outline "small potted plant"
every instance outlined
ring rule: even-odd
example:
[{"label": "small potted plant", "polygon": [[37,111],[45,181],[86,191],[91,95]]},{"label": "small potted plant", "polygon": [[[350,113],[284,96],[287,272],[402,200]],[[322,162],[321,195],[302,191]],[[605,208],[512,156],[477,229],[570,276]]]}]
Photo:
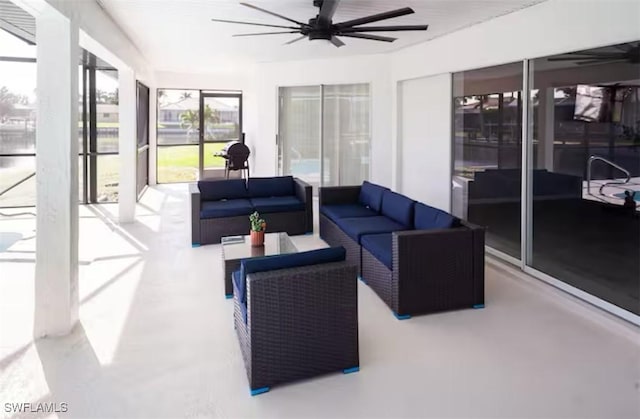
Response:
[{"label": "small potted plant", "polygon": [[249,216],[251,227],[250,235],[251,241],[251,245],[255,247],[264,246],[264,235],[266,227],[266,223],[264,219],[261,219],[259,213],[256,211]]}]

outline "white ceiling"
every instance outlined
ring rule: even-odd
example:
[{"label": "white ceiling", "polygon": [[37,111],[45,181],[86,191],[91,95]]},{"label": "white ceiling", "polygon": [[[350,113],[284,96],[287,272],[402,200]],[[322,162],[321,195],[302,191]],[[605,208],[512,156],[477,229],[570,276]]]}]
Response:
[{"label": "white ceiling", "polygon": [[[372,25],[429,24],[427,32],[378,33],[399,38],[396,42],[389,43],[348,38],[341,38],[347,45],[337,48],[322,40],[310,41],[305,39],[290,45],[282,45],[298,34],[288,34],[233,38],[231,34],[277,31],[281,29],[214,22],[210,18],[245,21],[288,26],[288,22],[241,5],[239,0],[98,0],[116,22],[129,36],[155,70],[198,72],[217,70],[233,70],[248,63],[337,57],[388,52],[431,39],[541,2],[546,0],[342,0],[332,21],[339,22],[404,7],[411,7],[415,14],[378,22]],[[251,4],[303,22],[315,16],[318,11],[311,0],[245,0]]]}]

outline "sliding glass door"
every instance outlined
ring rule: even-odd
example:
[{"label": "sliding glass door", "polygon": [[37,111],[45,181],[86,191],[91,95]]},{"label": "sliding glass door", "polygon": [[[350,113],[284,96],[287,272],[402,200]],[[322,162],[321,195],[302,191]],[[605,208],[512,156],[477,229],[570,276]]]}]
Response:
[{"label": "sliding glass door", "polygon": [[454,129],[453,136],[452,210],[458,216],[487,227],[487,244],[493,254],[519,265],[524,271],[640,325],[640,158],[640,63],[632,57],[640,46],[640,41],[627,43],[453,74]]},{"label": "sliding glass door", "polygon": [[289,174],[300,178],[311,184],[316,192],[319,186],[359,184],[369,178],[370,162],[370,96],[368,84],[335,85],[280,87],[279,95],[278,166],[281,174]]},{"label": "sliding glass door", "polygon": [[323,86],[322,140],[323,168],[322,184],[326,186],[349,185],[361,184],[365,180],[369,178],[370,160],[370,101],[368,84],[347,84],[343,85],[331,85]]}]

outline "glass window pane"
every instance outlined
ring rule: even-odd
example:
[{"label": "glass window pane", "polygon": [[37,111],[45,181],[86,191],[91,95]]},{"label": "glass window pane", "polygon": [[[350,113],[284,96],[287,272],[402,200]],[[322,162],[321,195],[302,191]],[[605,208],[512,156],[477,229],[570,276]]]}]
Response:
[{"label": "glass window pane", "polygon": [[0,73],[2,77],[0,81],[0,154],[27,153],[35,153],[36,103],[35,89],[36,83],[36,63],[25,63],[0,61]]},{"label": "glass window pane", "polygon": [[118,74],[117,70],[98,70],[96,73],[96,108],[97,138],[97,152],[118,152],[119,130],[119,113]]},{"label": "glass window pane", "polygon": [[296,176],[311,184],[316,192],[320,182],[321,171],[320,158],[320,128],[321,92],[319,86],[302,86],[298,87],[280,87],[279,129],[279,151],[280,167],[283,174]]},{"label": "glass window pane", "polygon": [[0,197],[0,207],[30,206],[34,206],[36,202],[35,157],[0,157],[0,192],[7,190],[9,188],[13,188]]},{"label": "glass window pane", "polygon": [[157,141],[158,145],[174,144],[198,144],[199,140],[199,91],[195,90],[158,89],[157,99],[158,105],[157,128]]},{"label": "glass window pane", "polygon": [[486,243],[490,246],[516,258],[520,256],[521,169],[522,71],[522,63],[515,63],[453,74],[454,105],[454,163],[452,193],[452,213],[473,223],[487,227]]},{"label": "glass window pane", "polygon": [[[640,41],[538,59],[533,62],[534,84],[532,107],[534,111],[533,150],[533,166],[529,173],[533,185],[532,208],[532,266],[558,279],[636,314],[640,314],[640,256],[640,213],[636,203],[640,200],[640,63],[631,58],[630,51],[640,48]],[[588,180],[591,160],[591,182],[589,188]],[[629,182],[624,171],[629,172]]]},{"label": "glass window pane", "polygon": [[118,202],[119,171],[119,166],[120,164],[118,155],[98,155],[97,160],[97,202]]},{"label": "glass window pane", "polygon": [[198,180],[198,172],[199,162],[198,158],[199,150],[199,145],[190,145],[188,146],[175,146],[165,147],[159,146],[157,149],[158,153],[157,160],[157,179],[158,183],[189,182]]},{"label": "glass window pane", "polygon": [[204,141],[209,142],[217,142],[240,141],[240,97],[217,97],[204,97],[205,135]]},{"label": "glass window pane", "polygon": [[358,185],[369,178],[370,140],[370,97],[368,84],[346,84],[342,85],[328,85],[324,87],[323,120],[323,186],[351,185]]}]

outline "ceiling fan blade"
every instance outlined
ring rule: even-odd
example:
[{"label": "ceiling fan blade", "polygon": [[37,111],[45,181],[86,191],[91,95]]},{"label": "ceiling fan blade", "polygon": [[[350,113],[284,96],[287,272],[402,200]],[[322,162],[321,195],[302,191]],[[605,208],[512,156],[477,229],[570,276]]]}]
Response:
[{"label": "ceiling fan blade", "polygon": [[307,26],[309,25],[300,22],[281,15],[261,8],[250,4],[241,2],[240,5],[251,8],[270,15],[283,19],[301,26]]},{"label": "ceiling fan blade", "polygon": [[372,40],[387,42],[392,42],[396,40],[398,38],[387,37],[358,33],[340,33],[339,36]]},{"label": "ceiling fan blade", "polygon": [[292,29],[299,30],[299,28],[295,27],[287,26],[283,26],[266,24],[247,22],[237,21],[218,19],[211,19],[212,21],[217,22],[230,23],[237,24],[241,24],[258,26],[271,27],[287,29]]},{"label": "ceiling fan blade", "polygon": [[413,9],[407,7],[399,9],[372,15],[343,22],[336,24],[336,27],[341,28],[345,28],[365,24],[393,18],[410,14],[414,13]]},{"label": "ceiling fan blade", "polygon": [[304,36],[299,37],[285,43],[284,45],[288,45],[303,39],[307,37],[307,35],[302,35]]},{"label": "ceiling fan blade", "polygon": [[584,61],[578,62],[575,64],[581,65],[596,64],[594,63],[603,64],[609,64],[623,61],[627,61],[623,58],[619,58],[621,59],[605,59],[607,60],[597,59]]},{"label": "ceiling fan blade", "polygon": [[345,45],[340,39],[335,36],[332,36],[330,40],[330,41],[333,45],[337,47],[341,47]]},{"label": "ceiling fan blade", "polygon": [[299,33],[299,31],[279,31],[277,32],[273,32],[253,33],[237,34],[231,35],[234,37],[253,36],[263,35],[282,34]]},{"label": "ceiling fan blade", "polygon": [[330,23],[337,9],[340,0],[323,0],[318,16],[318,21],[326,23]]},{"label": "ceiling fan blade", "polygon": [[399,26],[384,26],[358,27],[340,28],[338,32],[342,33],[367,32],[380,32],[403,31],[424,31],[428,29],[428,25],[403,25]]},{"label": "ceiling fan blade", "polygon": [[597,60],[624,59],[627,57],[623,54],[613,54],[608,56],[596,55],[584,55],[580,56],[576,55],[574,56],[556,57],[548,58],[547,61],[568,61],[591,60]]}]

